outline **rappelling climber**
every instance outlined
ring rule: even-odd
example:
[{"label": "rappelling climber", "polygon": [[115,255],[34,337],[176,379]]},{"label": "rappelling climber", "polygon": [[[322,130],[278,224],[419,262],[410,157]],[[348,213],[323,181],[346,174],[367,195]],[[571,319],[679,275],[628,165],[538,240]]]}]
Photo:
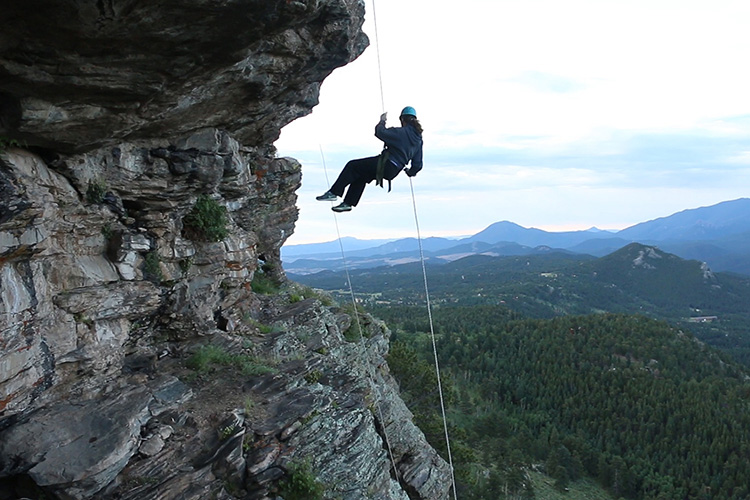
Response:
[{"label": "rappelling climber", "polygon": [[[402,110],[400,117],[401,127],[385,127],[387,113],[383,113],[375,129],[375,136],[384,142],[384,148],[381,155],[352,160],[347,163],[333,185],[322,195],[315,197],[320,201],[334,201],[339,197],[344,196],[343,202],[331,209],[336,212],[344,212],[349,211],[358,204],[367,183],[376,180],[376,184],[383,187],[383,179],[388,180],[389,190],[391,182],[403,169],[408,176],[413,177],[423,168],[422,127],[417,118],[415,108],[408,106]],[[410,161],[412,166],[405,168]],[[344,189],[349,186],[345,196]]]}]

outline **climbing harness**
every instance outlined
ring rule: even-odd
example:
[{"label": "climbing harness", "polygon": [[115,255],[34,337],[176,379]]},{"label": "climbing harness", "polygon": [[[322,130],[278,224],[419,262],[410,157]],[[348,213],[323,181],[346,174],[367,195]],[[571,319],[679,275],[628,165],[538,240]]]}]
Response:
[{"label": "climbing harness", "polygon": [[[379,156],[376,171],[376,185],[380,187],[384,187],[384,177],[385,167],[389,159],[390,154],[387,148],[384,148]],[[392,191],[391,190],[391,179],[387,179],[388,181],[388,192]]]}]

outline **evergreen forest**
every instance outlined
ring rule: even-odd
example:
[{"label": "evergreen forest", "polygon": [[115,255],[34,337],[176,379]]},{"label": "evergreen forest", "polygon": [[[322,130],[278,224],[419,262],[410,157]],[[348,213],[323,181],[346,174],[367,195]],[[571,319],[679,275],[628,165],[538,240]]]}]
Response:
[{"label": "evergreen forest", "polygon": [[[428,269],[432,306],[428,315],[421,270],[418,263],[350,273],[356,298],[372,315],[385,321],[392,332],[388,363],[416,420],[432,445],[448,460],[435,366],[435,352],[438,358],[459,498],[471,500],[576,498],[591,500],[646,499],[669,500],[750,499],[750,326],[750,279],[709,272],[696,261],[688,261],[636,244],[599,259],[563,254],[498,258],[476,256]],[[327,272],[294,279],[342,297],[349,291],[344,274]],[[696,324],[691,317],[713,315],[718,320]],[[435,336],[435,351],[431,340],[430,315]]]},{"label": "evergreen forest", "polygon": [[[690,331],[701,340],[721,350],[750,368],[750,278],[726,273],[712,273],[699,262],[686,260],[645,245],[631,244],[603,258],[558,252],[541,255],[504,257],[472,256],[442,265],[427,264],[430,296],[434,305],[494,305],[505,306],[530,318],[550,318],[560,316],[610,312],[642,315],[663,320]],[[358,302],[369,305],[421,305],[425,303],[422,269],[418,262],[397,266],[349,272]],[[327,271],[312,275],[289,276],[296,281],[329,291],[341,301],[349,300],[350,292],[345,273]],[[711,322],[695,322],[700,317],[716,317]]]},{"label": "evergreen forest", "polygon": [[[687,334],[665,323],[641,316],[614,314],[570,316],[546,320],[523,319],[507,309],[494,306],[440,307],[433,313],[451,440],[451,449],[462,499],[536,498],[529,471],[541,471],[552,478],[557,489],[563,492],[581,477],[593,478],[615,498],[672,500],[681,499],[747,499],[750,492],[750,385],[744,368]],[[446,453],[429,329],[414,306],[377,308],[374,312],[394,329],[389,364],[418,423],[434,446]]]}]

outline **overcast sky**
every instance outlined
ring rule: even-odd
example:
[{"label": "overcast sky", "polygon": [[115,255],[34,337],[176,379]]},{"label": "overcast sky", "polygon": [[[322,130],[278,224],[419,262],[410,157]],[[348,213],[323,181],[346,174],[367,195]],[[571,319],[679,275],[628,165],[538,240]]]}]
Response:
[{"label": "overcast sky", "polygon": [[[552,231],[598,228],[619,229],[684,210],[750,196],[750,1],[743,0],[375,0],[375,9],[385,105],[389,126],[398,126],[398,114],[405,104],[415,107],[424,129],[424,170],[412,179],[422,237],[471,235],[501,220]],[[382,144],[372,133],[382,111],[372,0],[366,0],[367,14],[364,29],[372,43],[359,59],[335,71],[323,84],[319,103],[311,114],[285,127],[276,145],[281,156],[293,156],[303,164],[303,185],[298,192],[301,215],[288,245],[335,240],[337,235],[331,204],[313,199],[326,190],[349,159],[379,154]],[[416,231],[409,178],[402,174],[394,180],[392,193],[369,184],[358,207],[337,217],[341,235],[367,239],[416,237]]]}]

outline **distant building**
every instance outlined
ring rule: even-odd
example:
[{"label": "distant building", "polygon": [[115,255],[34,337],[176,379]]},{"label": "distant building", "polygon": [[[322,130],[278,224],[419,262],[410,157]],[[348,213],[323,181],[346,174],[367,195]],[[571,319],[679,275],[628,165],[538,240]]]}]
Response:
[{"label": "distant building", "polygon": [[689,323],[690,322],[697,323],[709,323],[718,320],[718,316],[700,316],[696,317],[692,317],[688,318]]}]

